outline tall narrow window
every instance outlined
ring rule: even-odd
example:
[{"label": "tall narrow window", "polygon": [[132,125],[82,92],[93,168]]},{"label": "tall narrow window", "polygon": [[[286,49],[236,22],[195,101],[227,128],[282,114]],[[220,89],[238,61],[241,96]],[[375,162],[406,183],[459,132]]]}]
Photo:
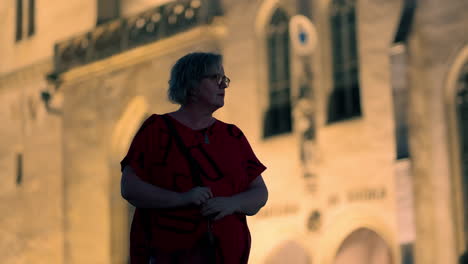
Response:
[{"label": "tall narrow window", "polygon": [[[415,0],[404,0],[400,20],[392,45],[390,57],[391,82],[392,86],[393,104],[395,126],[396,148],[396,159],[406,159],[410,157],[408,134],[408,88],[408,59],[407,42],[410,35],[416,4]],[[412,247],[407,247],[408,250],[412,250]]]},{"label": "tall narrow window", "polygon": [[23,35],[23,0],[16,0],[16,41],[20,41],[22,39]]},{"label": "tall narrow window", "polygon": [[29,0],[28,11],[28,36],[30,36],[34,35],[35,31],[35,0]]},{"label": "tall narrow window", "polygon": [[16,157],[16,167],[17,171],[16,176],[16,181],[17,185],[21,185],[23,178],[23,157],[22,153],[18,153]]},{"label": "tall narrow window", "polygon": [[397,160],[409,158],[410,155],[408,139],[408,85],[407,75],[408,67],[408,53],[405,44],[399,43],[392,46],[392,52],[390,56],[390,67],[392,79],[392,84],[393,106],[395,126],[396,158]]},{"label": "tall narrow window", "polygon": [[330,94],[328,105],[328,122],[334,122],[362,115],[361,114],[359,78],[359,65],[357,49],[355,0],[334,0],[331,7],[331,21],[333,64],[333,89]]},{"label": "tall narrow window", "polygon": [[36,7],[35,0],[16,0],[16,34],[15,38],[17,42],[22,41],[20,40],[26,39],[34,35],[36,30],[35,25],[35,11]]},{"label": "tall narrow window", "polygon": [[290,132],[292,127],[291,110],[290,85],[289,31],[288,28],[289,18],[283,10],[277,9],[272,16],[271,21],[267,29],[267,40],[269,84],[269,104],[264,121],[264,137],[267,137]]},{"label": "tall narrow window", "polygon": [[463,67],[457,84],[457,101],[456,99],[457,107],[458,123],[460,139],[461,166],[462,182],[463,204],[464,204],[463,208],[465,208],[464,215],[465,239],[468,244],[468,175],[468,62],[466,62]]}]

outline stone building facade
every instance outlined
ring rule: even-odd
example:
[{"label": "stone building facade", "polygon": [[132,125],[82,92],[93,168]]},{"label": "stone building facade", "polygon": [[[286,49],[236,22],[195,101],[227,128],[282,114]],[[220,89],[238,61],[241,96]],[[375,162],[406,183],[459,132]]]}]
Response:
[{"label": "stone building facade", "polygon": [[[184,1],[158,0],[56,1],[13,0],[0,2],[0,24],[5,30],[0,33],[0,120],[2,124],[0,156],[1,179],[0,194],[0,262],[5,263],[127,263],[128,229],[132,209],[120,196],[120,162],[139,126],[148,115],[177,109],[165,99],[169,69],[178,57],[193,51],[213,51],[223,54],[226,73],[233,82],[226,92],[226,105],[216,113],[217,118],[242,128],[260,159],[269,167],[263,176],[271,192],[267,206],[257,215],[248,219],[253,239],[250,263],[386,263],[419,264],[454,263],[467,247],[468,161],[468,37],[466,33],[468,4],[462,0],[397,0],[393,1],[373,0],[198,0]],[[300,56],[291,44],[288,26],[290,19],[299,14],[307,16],[316,28],[317,45],[311,54]]]}]

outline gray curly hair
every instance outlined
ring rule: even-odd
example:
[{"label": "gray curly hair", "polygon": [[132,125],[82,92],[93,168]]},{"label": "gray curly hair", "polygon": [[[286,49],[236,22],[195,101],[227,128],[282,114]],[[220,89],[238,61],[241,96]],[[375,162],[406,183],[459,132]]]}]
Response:
[{"label": "gray curly hair", "polygon": [[184,105],[189,102],[189,98],[197,93],[196,88],[204,75],[209,73],[207,72],[214,67],[220,67],[222,64],[222,55],[213,53],[197,52],[190,53],[180,58],[171,69],[168,93],[168,97],[170,101],[177,104]]}]

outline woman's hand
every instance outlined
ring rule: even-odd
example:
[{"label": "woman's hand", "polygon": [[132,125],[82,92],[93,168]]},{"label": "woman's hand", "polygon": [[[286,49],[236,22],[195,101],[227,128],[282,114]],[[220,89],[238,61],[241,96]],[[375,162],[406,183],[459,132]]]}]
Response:
[{"label": "woman's hand", "polygon": [[237,206],[236,200],[231,197],[216,197],[210,199],[206,201],[206,203],[202,205],[201,212],[203,216],[214,216],[213,220],[218,220],[228,215],[234,214],[238,209],[238,204]]},{"label": "woman's hand", "polygon": [[185,204],[193,204],[198,206],[204,204],[209,199],[213,197],[213,195],[210,188],[206,187],[195,187],[188,192],[182,193],[182,198]]}]

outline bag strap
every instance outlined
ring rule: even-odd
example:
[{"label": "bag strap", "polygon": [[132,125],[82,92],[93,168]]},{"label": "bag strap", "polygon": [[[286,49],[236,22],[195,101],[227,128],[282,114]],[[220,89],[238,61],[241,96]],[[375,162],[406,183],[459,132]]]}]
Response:
[{"label": "bag strap", "polygon": [[178,133],[169,117],[165,114],[166,115],[162,115],[162,117],[166,124],[171,134],[174,136],[176,144],[181,152],[186,158],[189,163],[190,168],[192,172],[192,179],[193,183],[197,186],[204,186],[203,182],[200,175],[202,170],[201,170],[200,166],[196,160],[190,155],[190,152],[183,142],[182,139]]}]

